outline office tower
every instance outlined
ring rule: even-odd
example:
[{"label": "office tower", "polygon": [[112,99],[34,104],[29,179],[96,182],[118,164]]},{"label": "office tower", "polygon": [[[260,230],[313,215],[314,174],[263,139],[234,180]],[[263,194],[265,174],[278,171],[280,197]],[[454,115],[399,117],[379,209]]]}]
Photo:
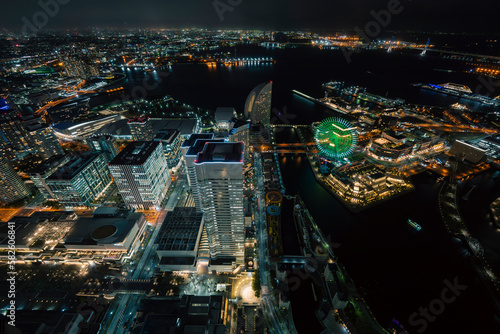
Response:
[{"label": "office tower", "polygon": [[128,121],[128,125],[131,131],[132,137],[134,141],[152,141],[154,136],[152,124],[148,117],[142,116],[137,118],[133,118]]},{"label": "office tower", "polygon": [[188,177],[188,182],[190,186],[192,195],[195,205],[197,212],[202,212],[198,182],[196,174],[195,161],[199,152],[203,150],[205,143],[210,142],[224,142],[224,139],[213,139],[214,135],[212,134],[193,134],[182,144],[182,150],[184,154],[184,158]]},{"label": "office tower", "polygon": [[46,182],[46,179],[50,177],[55,171],[64,165],[70,160],[70,156],[60,155],[56,155],[44,161],[32,169],[28,171],[28,175],[36,187],[40,192],[46,199],[50,198],[55,199],[56,197],[52,192]]},{"label": "office tower", "polygon": [[161,129],[155,137],[154,140],[162,143],[162,145],[167,163],[170,170],[178,165],[181,158],[181,140],[180,131],[176,129]]},{"label": "office tower", "polygon": [[124,201],[129,208],[142,209],[149,209],[160,208],[171,182],[170,176],[168,168],[161,143],[152,141],[137,141],[129,144],[108,164],[109,169]]},{"label": "office tower", "polygon": [[247,99],[245,104],[244,115],[247,119],[250,119],[252,124],[263,124],[267,129],[270,125],[271,104],[272,94],[272,82],[267,83],[263,83],[254,88],[249,95]]},{"label": "office tower", "polygon": [[9,204],[25,197],[31,193],[28,188],[10,164],[4,157],[0,157],[0,202],[3,204]]},{"label": "office tower", "polygon": [[60,203],[66,207],[75,207],[90,206],[112,181],[106,164],[107,164],[105,153],[101,152],[99,153],[92,153],[81,156],[74,157],[66,163],[60,167],[45,180],[45,182],[49,189],[48,193],[51,193]]},{"label": "office tower", "polygon": [[209,142],[204,145],[203,151],[199,153],[195,162],[196,173],[200,194],[201,205],[204,217],[209,244],[211,257],[216,260],[229,259],[238,263],[244,258],[244,220],[243,197],[243,157],[244,143],[227,143]]},{"label": "office tower", "polygon": [[229,132],[229,142],[243,142],[245,146],[244,147],[244,161],[247,162],[249,161],[249,143],[250,125],[248,121],[240,120],[235,118],[231,121],[232,127]]},{"label": "office tower", "polygon": [[97,134],[91,136],[86,140],[89,146],[91,151],[97,152],[102,151],[106,153],[109,162],[120,153],[119,148],[116,139],[112,135],[108,134]]}]

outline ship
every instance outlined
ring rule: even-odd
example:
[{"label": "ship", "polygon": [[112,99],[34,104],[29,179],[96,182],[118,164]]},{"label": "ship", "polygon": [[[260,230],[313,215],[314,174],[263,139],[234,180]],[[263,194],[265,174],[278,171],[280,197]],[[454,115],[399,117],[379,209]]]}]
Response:
[{"label": "ship", "polygon": [[454,96],[472,101],[478,102],[490,106],[500,106],[500,100],[497,98],[490,98],[490,97],[477,94],[474,94],[472,90],[468,86],[460,84],[453,83],[437,84],[416,84],[413,86],[418,86],[422,89],[428,90],[440,93],[445,95]]},{"label": "ship", "polygon": [[410,226],[412,226],[415,230],[420,231],[422,228],[419,224],[415,222],[410,219],[408,219],[407,222]]}]

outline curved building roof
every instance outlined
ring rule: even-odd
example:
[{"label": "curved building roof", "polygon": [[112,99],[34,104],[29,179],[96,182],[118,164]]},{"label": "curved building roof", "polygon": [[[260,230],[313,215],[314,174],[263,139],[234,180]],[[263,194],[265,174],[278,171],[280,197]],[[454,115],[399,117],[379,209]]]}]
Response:
[{"label": "curved building roof", "polygon": [[271,100],[272,96],[272,82],[267,82],[259,85],[252,90],[247,98],[245,105],[244,111],[244,115],[247,119],[251,119],[253,125],[254,124],[261,123],[265,125],[270,125]]}]

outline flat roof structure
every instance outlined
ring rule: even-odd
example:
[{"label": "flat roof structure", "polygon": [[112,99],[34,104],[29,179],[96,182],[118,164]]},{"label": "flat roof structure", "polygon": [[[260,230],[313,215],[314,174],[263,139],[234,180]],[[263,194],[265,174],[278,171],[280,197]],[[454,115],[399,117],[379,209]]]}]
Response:
[{"label": "flat roof structure", "polygon": [[139,165],[143,164],[157,147],[161,143],[153,141],[135,141],[128,144],[108,165]]},{"label": "flat roof structure", "polygon": [[195,163],[199,164],[207,162],[242,162],[244,148],[244,144],[240,142],[241,143],[206,143],[202,152],[199,153]]}]

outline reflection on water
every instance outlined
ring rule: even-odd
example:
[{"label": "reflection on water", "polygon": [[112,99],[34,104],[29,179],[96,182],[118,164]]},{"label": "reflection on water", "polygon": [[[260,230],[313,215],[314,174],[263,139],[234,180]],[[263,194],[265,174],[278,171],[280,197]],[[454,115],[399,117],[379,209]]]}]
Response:
[{"label": "reflection on water", "polygon": [[[426,173],[414,177],[415,191],[409,194],[360,213],[354,214],[348,211],[316,182],[305,155],[300,163],[289,155],[280,155],[279,160],[287,193],[292,194],[299,192],[320,227],[326,236],[330,236],[332,241],[341,245],[337,252],[339,258],[355,281],[382,326],[387,326],[392,318],[396,318],[412,333],[408,320],[410,315],[420,307],[439,297],[440,292],[444,287],[443,280],[458,277],[460,282],[467,285],[468,289],[441,315],[429,326],[428,333],[446,333],[455,331],[459,333],[478,332],[500,327],[494,317],[493,310],[485,291],[475,278],[475,274],[470,265],[468,252],[461,241],[448,235],[441,220],[437,202],[439,187],[436,183],[436,177]],[[406,223],[408,218],[412,219],[422,226],[422,230],[418,232]],[[453,319],[465,319],[471,317],[478,321],[468,325]],[[300,303],[292,307],[301,307]],[[469,305],[478,305],[473,309]],[[303,312],[308,311],[305,305]]]}]

